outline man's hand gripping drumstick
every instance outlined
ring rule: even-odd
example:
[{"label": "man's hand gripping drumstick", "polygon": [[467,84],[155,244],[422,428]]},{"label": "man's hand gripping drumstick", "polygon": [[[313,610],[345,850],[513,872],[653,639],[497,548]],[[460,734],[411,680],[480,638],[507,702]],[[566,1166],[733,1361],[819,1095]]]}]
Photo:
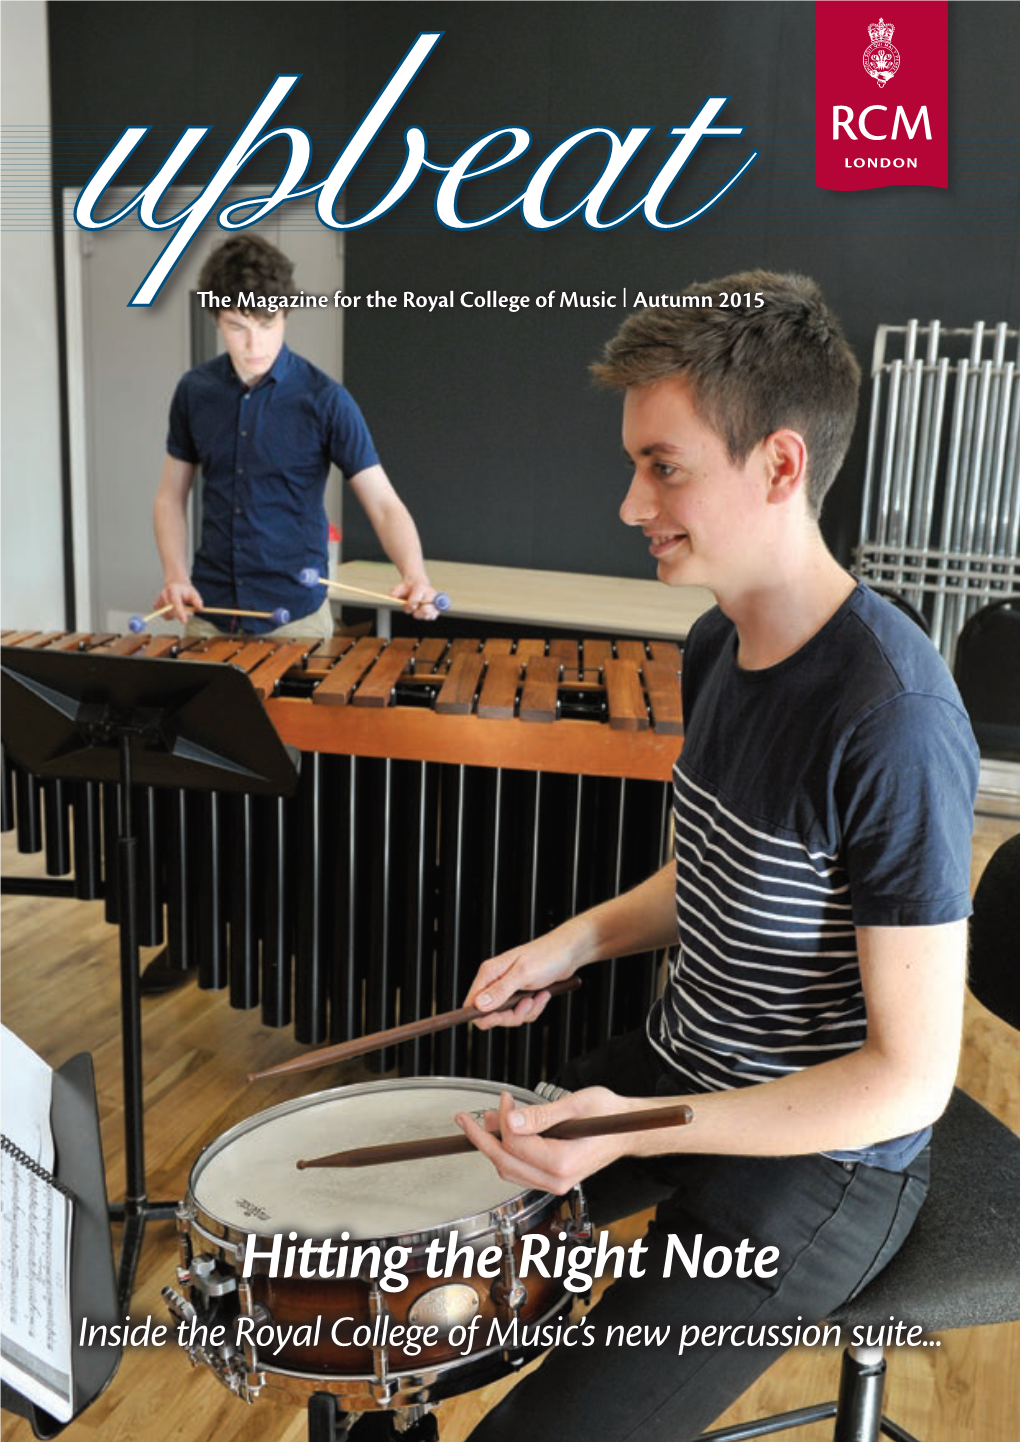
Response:
[{"label": "man's hand gripping drumstick", "polygon": [[[622,1098],[606,1088],[590,1087],[552,1102],[518,1107],[510,1093],[502,1093],[498,1113],[485,1115],[499,1129],[490,1130],[469,1113],[459,1113],[455,1119],[473,1145],[491,1160],[501,1178],[562,1196],[595,1172],[626,1155],[650,1150],[660,1152],[672,1150],[671,1137],[694,1120],[692,1108],[672,1098]],[[661,1112],[662,1124],[657,1126],[650,1115],[653,1110]],[[555,1135],[563,1127],[570,1139]]]},{"label": "man's hand gripping drumstick", "polygon": [[[552,931],[486,961],[480,967],[464,1002],[484,1013],[473,1024],[483,1030],[496,1025],[520,1025],[538,1018],[548,1002],[548,987],[575,975],[586,965],[608,959],[659,950],[677,942],[675,910],[675,870],[672,862],[630,891],[564,922]],[[509,1008],[508,999],[516,992],[530,994]]]},{"label": "man's hand gripping drumstick", "polygon": [[[496,1025],[517,1026],[537,1019],[547,1004],[550,986],[574,975],[585,964],[664,947],[676,941],[673,863],[669,864],[638,887],[564,923],[552,932],[482,963],[465,1001],[483,1013],[473,1024],[483,1030]],[[586,1177],[626,1155],[650,1155],[691,1148],[683,1139],[686,1124],[561,1140],[542,1135],[554,1126],[573,1119],[646,1111],[649,1106],[686,1107],[686,1097],[626,1098],[602,1087],[592,1087],[540,1105],[516,1107],[509,1094],[503,1094],[492,1131],[466,1113],[455,1118],[465,1134],[492,1162],[501,1178],[558,1194],[566,1192]],[[529,994],[509,1005],[516,992]]]}]

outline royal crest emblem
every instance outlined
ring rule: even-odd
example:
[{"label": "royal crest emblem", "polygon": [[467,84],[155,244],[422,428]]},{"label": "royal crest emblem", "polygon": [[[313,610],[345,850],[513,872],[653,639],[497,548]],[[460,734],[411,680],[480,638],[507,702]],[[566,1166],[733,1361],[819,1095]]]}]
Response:
[{"label": "royal crest emblem", "polygon": [[868,29],[871,43],[863,54],[863,64],[867,73],[882,89],[896,73],[900,64],[900,56],[892,41],[895,25],[886,22],[880,17],[878,23],[869,25]]}]

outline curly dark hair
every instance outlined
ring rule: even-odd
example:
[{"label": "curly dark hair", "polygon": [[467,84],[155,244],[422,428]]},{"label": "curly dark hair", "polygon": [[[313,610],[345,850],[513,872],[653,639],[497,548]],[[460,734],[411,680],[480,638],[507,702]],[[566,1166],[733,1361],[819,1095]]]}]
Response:
[{"label": "curly dark hair", "polygon": [[[761,441],[778,429],[789,427],[804,436],[808,455],[807,500],[812,513],[818,517],[825,496],[838,473],[850,442],[857,410],[861,371],[836,317],[827,307],[818,284],[805,276],[755,270],[689,286],[667,306],[647,308],[628,317],[591,371],[598,382],[621,390],[679,376],[688,384],[695,410],[725,444],[732,463],[740,466]],[[738,304],[719,305],[722,294]]]},{"label": "curly dark hair", "polygon": [[[293,282],[294,265],[283,252],[259,235],[245,235],[229,239],[214,250],[205,261],[198,278],[198,290],[212,293],[218,301],[228,301],[232,309],[241,309],[237,298],[243,294],[257,297],[289,296],[295,293]],[[215,304],[209,307],[215,316],[223,307]]]}]

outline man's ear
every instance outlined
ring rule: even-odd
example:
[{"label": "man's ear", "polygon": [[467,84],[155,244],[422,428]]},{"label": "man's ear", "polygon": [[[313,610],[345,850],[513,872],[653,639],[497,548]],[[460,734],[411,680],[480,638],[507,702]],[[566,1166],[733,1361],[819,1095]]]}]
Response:
[{"label": "man's ear", "polygon": [[767,500],[768,504],[785,504],[806,490],[808,457],[806,443],[800,433],[787,427],[770,434],[762,444],[767,467],[766,471],[768,487]]}]

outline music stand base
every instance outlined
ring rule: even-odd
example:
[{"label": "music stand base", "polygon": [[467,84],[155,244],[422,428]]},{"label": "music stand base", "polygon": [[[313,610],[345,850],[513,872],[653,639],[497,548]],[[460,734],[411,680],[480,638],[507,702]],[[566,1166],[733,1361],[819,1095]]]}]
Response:
[{"label": "music stand base", "polygon": [[111,1204],[108,1210],[111,1221],[123,1223],[118,1274],[117,1293],[121,1314],[126,1316],[134,1287],[138,1264],[143,1243],[146,1223],[150,1220],[176,1220],[177,1202],[153,1202],[143,1199]]},{"label": "music stand base", "polygon": [[174,963],[170,957],[168,948],[163,948],[145,967],[141,973],[139,990],[142,997],[161,995],[177,989],[196,978],[198,969],[182,967]]}]

